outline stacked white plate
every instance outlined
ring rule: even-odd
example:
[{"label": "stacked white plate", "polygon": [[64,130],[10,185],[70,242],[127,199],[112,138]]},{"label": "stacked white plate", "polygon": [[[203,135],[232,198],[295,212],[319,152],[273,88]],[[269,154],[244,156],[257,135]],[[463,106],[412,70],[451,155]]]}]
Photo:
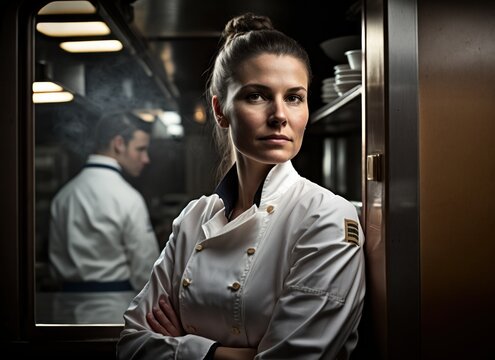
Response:
[{"label": "stacked white plate", "polygon": [[330,77],[322,80],[321,94],[321,98],[323,103],[328,103],[335,99],[339,97],[339,95],[335,87],[335,77]]},{"label": "stacked white plate", "polygon": [[335,87],[340,97],[345,93],[361,83],[362,82],[361,59],[362,54],[361,50],[350,50],[345,53],[348,59],[348,64],[336,65],[334,68],[335,72]]},{"label": "stacked white plate", "polygon": [[361,77],[361,69],[351,69],[350,66],[346,64],[341,64],[343,65],[338,65],[334,67],[335,71],[335,86],[337,93],[341,96],[345,93],[361,83],[362,82]]}]

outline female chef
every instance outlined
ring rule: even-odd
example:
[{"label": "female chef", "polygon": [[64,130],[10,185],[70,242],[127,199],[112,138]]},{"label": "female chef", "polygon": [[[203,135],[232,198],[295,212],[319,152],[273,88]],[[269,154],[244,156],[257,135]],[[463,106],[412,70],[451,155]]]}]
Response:
[{"label": "female chef", "polygon": [[311,72],[307,53],[292,39],[273,28],[269,18],[248,13],[229,20],[224,31],[225,41],[216,58],[209,84],[209,94],[217,126],[228,134],[233,152],[224,155],[233,161],[214,194],[191,201],[175,220],[169,241],[155,264],[150,280],[124,314],[125,326],[117,346],[118,359],[347,359],[357,343],[357,329],[361,316],[365,291],[363,245],[364,239],[356,210],[350,202],[300,176],[292,166],[291,160],[300,150],[309,114],[307,98]]}]

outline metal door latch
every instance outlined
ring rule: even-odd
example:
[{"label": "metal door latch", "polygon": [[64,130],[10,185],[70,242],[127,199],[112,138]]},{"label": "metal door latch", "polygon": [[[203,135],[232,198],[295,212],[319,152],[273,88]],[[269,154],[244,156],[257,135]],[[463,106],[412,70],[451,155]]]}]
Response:
[{"label": "metal door latch", "polygon": [[382,179],[382,161],[383,155],[381,154],[369,154],[371,155],[367,155],[366,162],[366,166],[367,180],[370,181],[381,181]]}]

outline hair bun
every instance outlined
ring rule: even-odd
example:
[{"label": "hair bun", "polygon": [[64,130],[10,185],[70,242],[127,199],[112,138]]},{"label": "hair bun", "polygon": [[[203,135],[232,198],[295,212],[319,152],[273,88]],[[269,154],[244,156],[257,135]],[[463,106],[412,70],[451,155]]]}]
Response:
[{"label": "hair bun", "polygon": [[232,18],[226,25],[224,30],[222,36],[226,43],[230,42],[233,38],[242,34],[246,33],[250,31],[263,30],[273,30],[274,28],[270,18],[266,16],[256,15],[252,13],[245,13],[245,14]]}]

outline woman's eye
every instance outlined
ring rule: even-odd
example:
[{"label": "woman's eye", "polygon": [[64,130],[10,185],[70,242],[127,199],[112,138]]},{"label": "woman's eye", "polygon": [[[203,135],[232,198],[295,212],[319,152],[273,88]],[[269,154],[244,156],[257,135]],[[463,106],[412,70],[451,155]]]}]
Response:
[{"label": "woman's eye", "polygon": [[303,101],[303,98],[301,96],[297,95],[290,95],[286,98],[288,103],[299,103]]},{"label": "woman's eye", "polygon": [[260,95],[262,94],[257,93],[254,93],[247,95],[247,98],[248,100],[253,102],[262,100],[264,98]]}]

